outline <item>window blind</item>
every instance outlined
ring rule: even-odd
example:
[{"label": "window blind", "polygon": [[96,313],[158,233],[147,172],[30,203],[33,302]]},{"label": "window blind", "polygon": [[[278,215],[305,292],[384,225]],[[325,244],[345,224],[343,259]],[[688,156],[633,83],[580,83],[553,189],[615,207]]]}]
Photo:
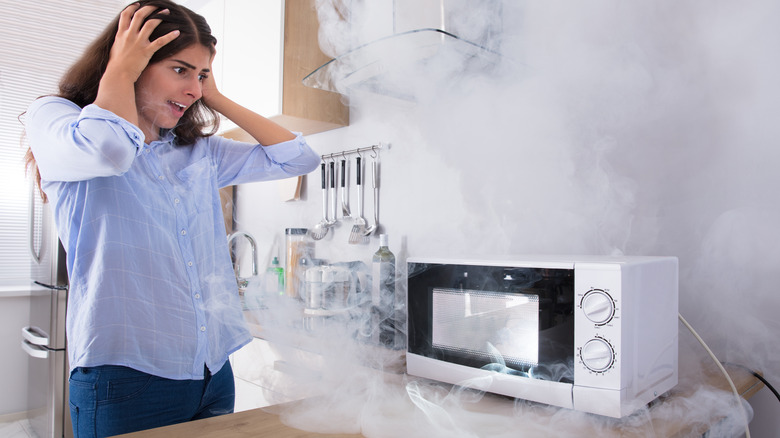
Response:
[{"label": "window blind", "polygon": [[[2,188],[0,192],[0,287],[29,287],[33,265],[30,247],[31,236],[40,239],[40,232],[33,233],[34,228],[30,224],[31,192],[31,178],[26,178],[23,159],[27,146],[23,141],[23,112],[36,97],[56,92],[59,78],[82,53],[84,49],[128,2],[116,0],[37,0],[22,2],[11,0],[0,0],[0,181]],[[36,218],[40,218],[40,211],[43,207],[38,201]]]}]

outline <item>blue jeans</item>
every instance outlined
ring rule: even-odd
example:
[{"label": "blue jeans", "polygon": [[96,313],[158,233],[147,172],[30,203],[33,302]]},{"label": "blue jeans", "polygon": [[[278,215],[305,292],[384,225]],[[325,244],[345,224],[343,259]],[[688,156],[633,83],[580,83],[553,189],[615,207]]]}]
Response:
[{"label": "blue jeans", "polygon": [[124,367],[111,365],[76,369],[72,372],[69,381],[71,415],[75,438],[97,438],[127,433],[225,414],[234,412],[235,390],[232,370],[229,361],[216,374],[211,375],[207,368],[204,380],[174,380],[162,378]]}]

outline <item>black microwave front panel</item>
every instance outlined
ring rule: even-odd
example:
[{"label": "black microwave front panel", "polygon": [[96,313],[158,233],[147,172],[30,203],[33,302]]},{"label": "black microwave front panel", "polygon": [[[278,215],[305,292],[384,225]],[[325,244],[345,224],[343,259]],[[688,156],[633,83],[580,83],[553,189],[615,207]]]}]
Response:
[{"label": "black microwave front panel", "polygon": [[573,383],[574,343],[574,269],[560,269],[417,263],[410,262],[408,268],[408,319],[409,352],[431,358],[471,367],[486,369],[543,380]]}]

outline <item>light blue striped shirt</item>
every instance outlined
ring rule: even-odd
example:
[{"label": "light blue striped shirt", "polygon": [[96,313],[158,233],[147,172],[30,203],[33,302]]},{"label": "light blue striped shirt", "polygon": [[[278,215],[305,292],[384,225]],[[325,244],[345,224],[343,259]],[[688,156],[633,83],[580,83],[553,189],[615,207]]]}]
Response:
[{"label": "light blue striped shirt", "polygon": [[70,368],[110,364],[127,366],[150,374],[173,379],[203,379],[205,365],[215,374],[233,352],[251,340],[242,312],[229,254],[218,189],[229,185],[285,178],[312,172],[321,160],[299,134],[296,139],[271,146],[252,145],[215,136],[200,139],[190,146],[177,146],[172,132],[146,146],[141,130],[110,112],[91,104],[83,109],[63,98],[47,97],[36,100],[26,112],[26,132],[42,177],[42,185],[52,207],[60,237],[66,249],[70,287],[68,301],[67,332]]}]

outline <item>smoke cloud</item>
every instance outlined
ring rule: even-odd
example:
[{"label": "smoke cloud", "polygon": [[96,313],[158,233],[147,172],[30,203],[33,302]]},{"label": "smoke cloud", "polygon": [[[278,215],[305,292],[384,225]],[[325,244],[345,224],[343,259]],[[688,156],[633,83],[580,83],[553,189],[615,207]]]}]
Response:
[{"label": "smoke cloud", "polygon": [[[674,255],[680,259],[680,310],[722,360],[761,370],[770,381],[780,382],[777,311],[780,301],[775,279],[780,262],[780,204],[774,190],[780,186],[780,125],[774,120],[780,112],[779,3],[771,1],[730,2],[690,0],[634,3],[606,0],[579,2],[485,0],[444,2],[446,29],[502,56],[464,59],[456,51],[388,73],[369,92],[356,88],[341,90],[349,96],[355,137],[392,138],[395,153],[383,155],[383,211],[418,212],[390,217],[384,222],[404,237],[404,254],[396,254],[402,271],[407,252],[416,256],[549,253],[579,254]],[[323,432],[361,433],[370,437],[399,436],[417,437],[536,436],[545,431],[560,436],[594,436],[617,421],[521,401],[514,402],[509,412],[480,412],[476,402],[495,397],[479,391],[479,381],[466,389],[417,380],[390,371],[397,358],[392,350],[373,350],[355,340],[352,319],[335,319],[315,332],[324,366],[315,383],[320,397],[281,412],[284,421],[296,427]],[[388,2],[320,0],[320,46],[333,56],[393,32]],[[727,417],[710,436],[727,436],[743,428],[743,417],[732,394],[710,388],[684,388],[690,395],[677,403],[655,406],[656,412],[669,422],[682,417],[706,423],[713,411]],[[700,373],[709,359],[681,325],[680,336],[680,379]],[[402,181],[427,189],[428,196],[411,196],[391,188]],[[639,412],[619,423],[628,430],[642,422],[648,412]],[[430,214],[428,223],[420,226],[420,215]],[[288,381],[273,382],[281,393]],[[397,53],[413,53],[408,45]]]}]

